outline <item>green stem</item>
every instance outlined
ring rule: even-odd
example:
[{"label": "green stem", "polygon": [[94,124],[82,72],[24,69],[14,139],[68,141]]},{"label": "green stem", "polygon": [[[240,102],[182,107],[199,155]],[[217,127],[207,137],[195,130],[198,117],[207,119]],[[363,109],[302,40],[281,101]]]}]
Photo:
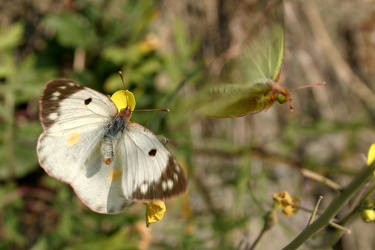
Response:
[{"label": "green stem", "polygon": [[373,185],[366,193],[363,197],[363,199],[365,199],[370,196],[375,189],[375,185]]},{"label": "green stem", "polygon": [[[329,234],[325,236],[325,240],[323,244],[319,246],[323,249],[329,248],[338,242],[342,235],[343,231],[336,230],[336,231]],[[361,204],[358,204],[349,214],[345,216],[345,218],[340,219],[340,225],[345,227],[353,220],[355,216],[359,217],[358,216],[361,210]],[[375,189],[375,185],[373,185],[365,194],[361,199],[362,200],[366,199],[374,190]],[[330,225],[333,226],[335,225]]]},{"label": "green stem", "polygon": [[[346,231],[342,230],[335,230],[335,231],[328,233],[330,234],[325,235],[324,240],[320,246],[319,244],[319,249],[328,249],[332,248],[332,246],[336,244],[342,236],[342,234]],[[345,227],[352,221],[355,216],[359,216],[358,215],[360,211],[358,206],[357,208],[353,209],[353,211],[348,214],[344,219],[340,220],[340,225]]]},{"label": "green stem", "polygon": [[264,226],[263,228],[254,242],[249,248],[249,250],[254,250],[257,245],[264,234],[267,230],[268,229]]},{"label": "green stem", "polygon": [[371,166],[367,167],[353,179],[351,183],[335,198],[327,208],[323,214],[310,225],[303,230],[296,238],[285,247],[283,249],[287,250],[292,249],[296,249],[299,247],[312,236],[320,230],[329,224],[329,223],[336,215],[346,204],[367,182],[369,177],[372,176],[375,169],[375,163],[372,163]]}]

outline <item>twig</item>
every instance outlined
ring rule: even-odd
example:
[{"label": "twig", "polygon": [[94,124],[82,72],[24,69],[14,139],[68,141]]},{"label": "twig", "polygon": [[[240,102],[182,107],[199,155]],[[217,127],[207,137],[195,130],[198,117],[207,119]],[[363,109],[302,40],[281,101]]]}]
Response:
[{"label": "twig", "polygon": [[315,215],[316,215],[317,211],[322,199],[323,199],[323,196],[320,196],[311,215],[308,223],[307,226],[311,224],[314,219]]},{"label": "twig", "polygon": [[273,226],[277,224],[278,221],[277,212],[275,209],[271,209],[273,210],[268,211],[264,217],[264,225],[261,231],[258,236],[253,243],[248,249],[249,250],[253,250],[259,242],[262,237],[266,231],[270,230]]},{"label": "twig", "polygon": [[[335,221],[331,221],[330,220],[329,225],[332,227],[340,230],[345,232],[346,233],[351,233],[351,230],[347,228],[346,228],[342,225],[340,225],[334,222]],[[299,209],[306,212],[311,213],[312,213],[315,211],[302,206],[298,206]],[[315,216],[316,215],[320,215],[316,210]],[[294,204],[290,204],[288,205],[292,205]],[[310,222],[308,225],[311,224]]]},{"label": "twig", "polygon": [[267,231],[266,226],[264,226],[256,239],[253,243],[248,249],[248,250],[252,250],[255,249],[256,246],[266,231]]},{"label": "twig", "polygon": [[329,223],[330,226],[342,231],[348,234],[351,234],[351,230],[347,228],[332,221]]},{"label": "twig", "polygon": [[301,172],[303,176],[310,179],[326,185],[327,186],[337,191],[341,190],[341,186],[335,182],[331,180],[326,177],[312,171],[307,169],[301,169]]}]

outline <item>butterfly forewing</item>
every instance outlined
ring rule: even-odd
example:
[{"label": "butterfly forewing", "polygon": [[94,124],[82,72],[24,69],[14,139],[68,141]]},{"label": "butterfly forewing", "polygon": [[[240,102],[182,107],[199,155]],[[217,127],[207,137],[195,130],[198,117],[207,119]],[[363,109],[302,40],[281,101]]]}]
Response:
[{"label": "butterfly forewing", "polygon": [[115,106],[108,97],[96,91],[65,79],[58,79],[47,83],[46,87],[41,97],[40,104],[40,119],[44,129],[44,132],[57,135],[69,132],[73,129],[82,130],[88,130],[97,128],[102,123],[108,122],[108,119],[116,115],[117,111]]},{"label": "butterfly forewing", "polygon": [[187,179],[184,171],[175,160],[171,154],[154,134],[146,128],[136,123],[129,123],[125,135],[125,144],[119,148],[122,159],[130,159],[125,162],[125,172],[123,176],[123,190],[126,197],[133,200],[145,201],[160,200],[165,200],[185,193],[187,188]]},{"label": "butterfly forewing", "polygon": [[[262,11],[262,18],[259,19],[261,29],[250,37],[250,41],[244,46],[243,51],[238,62],[238,67],[240,70],[241,75],[240,83],[216,85],[211,88],[200,110],[204,114],[215,117],[236,117],[258,112],[267,109],[274,103],[275,99],[272,92],[271,84],[278,82],[283,61],[285,41],[284,34],[283,11],[283,1],[279,0],[275,1],[264,1],[264,8]],[[263,23],[264,19],[269,21]],[[242,93],[237,91],[242,89]]]},{"label": "butterfly forewing", "polygon": [[241,58],[240,69],[244,76],[244,82],[247,84],[255,83],[262,79],[268,79],[277,82],[281,69],[283,61],[285,44],[284,23],[284,17],[283,0],[270,0],[261,3],[260,16],[258,20],[260,29],[256,35],[251,35],[248,43],[244,48]]}]

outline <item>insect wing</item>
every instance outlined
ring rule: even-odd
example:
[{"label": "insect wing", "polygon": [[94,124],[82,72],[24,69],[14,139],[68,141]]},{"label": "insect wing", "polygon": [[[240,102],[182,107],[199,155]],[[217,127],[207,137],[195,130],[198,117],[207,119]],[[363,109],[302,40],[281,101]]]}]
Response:
[{"label": "insect wing", "polygon": [[187,188],[187,179],[184,171],[179,165],[168,150],[153,133],[146,128],[136,123],[129,123],[124,136],[124,143],[120,143],[118,149],[118,153],[121,157],[120,161],[124,164],[122,179],[122,186],[125,197],[132,200],[143,201],[166,200],[180,195],[186,192]]},{"label": "insect wing", "polygon": [[58,79],[48,83],[41,97],[40,104],[40,118],[44,131],[38,140],[37,151],[40,164],[45,171],[51,176],[70,184],[84,203],[93,210],[102,213],[114,213],[119,212],[131,202],[124,198],[120,182],[114,182],[111,178],[115,172],[111,166],[105,165],[100,153],[101,143],[105,133],[105,129],[117,113],[117,109],[108,97],[98,92],[68,80]]},{"label": "insect wing", "polygon": [[243,50],[243,54],[240,59],[239,64],[242,77],[242,84],[224,84],[211,87],[200,110],[204,114],[215,117],[235,117],[242,116],[249,113],[255,113],[263,110],[271,106],[274,101],[271,91],[271,84],[278,81],[280,75],[283,59],[285,42],[282,0],[273,5],[269,14],[271,21],[269,24],[264,26],[257,36],[252,38],[248,45]]}]

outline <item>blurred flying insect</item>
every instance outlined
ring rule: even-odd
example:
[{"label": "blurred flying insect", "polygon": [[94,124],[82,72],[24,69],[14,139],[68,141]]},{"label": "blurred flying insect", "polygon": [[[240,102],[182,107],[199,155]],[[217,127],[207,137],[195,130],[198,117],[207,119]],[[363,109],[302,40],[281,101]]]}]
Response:
[{"label": "blurred flying insect", "polygon": [[[270,18],[271,22],[261,28],[259,35],[253,38],[250,42],[244,49],[243,55],[241,57],[241,63],[245,69],[244,71],[245,83],[222,84],[217,86],[211,87],[205,96],[205,100],[199,109],[205,115],[222,118],[231,117],[238,117],[259,112],[267,109],[273,105],[276,101],[281,104],[289,103],[290,110],[294,110],[290,104],[292,99],[287,89],[278,84],[283,61],[285,42],[282,0],[274,1],[272,5],[268,5],[266,11],[271,12],[265,16]],[[292,90],[319,85],[323,85],[326,83],[319,83],[301,86]]]}]

